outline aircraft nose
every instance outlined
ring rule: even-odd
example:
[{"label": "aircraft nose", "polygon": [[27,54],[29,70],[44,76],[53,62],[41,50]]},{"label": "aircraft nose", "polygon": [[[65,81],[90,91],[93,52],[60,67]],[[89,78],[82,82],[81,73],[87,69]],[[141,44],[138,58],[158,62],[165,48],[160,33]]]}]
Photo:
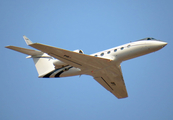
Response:
[{"label": "aircraft nose", "polygon": [[167,42],[163,42],[162,45],[162,47],[165,47],[167,44]]},{"label": "aircraft nose", "polygon": [[164,47],[167,45],[167,42],[160,41],[158,44],[159,44],[159,46],[163,48]]},{"label": "aircraft nose", "polygon": [[167,43],[162,41],[156,41],[154,46],[152,47],[155,49],[161,49],[167,45]]},{"label": "aircraft nose", "polygon": [[162,41],[149,41],[147,45],[148,45],[148,49],[152,51],[156,51],[160,49],[161,49],[167,45],[167,43]]}]

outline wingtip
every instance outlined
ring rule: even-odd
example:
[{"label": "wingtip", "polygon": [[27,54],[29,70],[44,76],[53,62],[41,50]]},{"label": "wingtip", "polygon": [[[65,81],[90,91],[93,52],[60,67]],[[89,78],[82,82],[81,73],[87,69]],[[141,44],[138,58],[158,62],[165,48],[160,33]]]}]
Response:
[{"label": "wingtip", "polygon": [[33,44],[31,40],[24,35],[23,36],[23,37],[27,45],[29,45]]},{"label": "wingtip", "polygon": [[9,45],[7,46],[4,47],[6,48],[11,48],[13,46]]}]

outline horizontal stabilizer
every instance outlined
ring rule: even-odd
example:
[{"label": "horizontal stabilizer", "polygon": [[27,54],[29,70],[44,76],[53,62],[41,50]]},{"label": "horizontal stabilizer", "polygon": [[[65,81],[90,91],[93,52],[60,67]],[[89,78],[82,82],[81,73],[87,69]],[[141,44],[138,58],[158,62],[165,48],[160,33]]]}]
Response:
[{"label": "horizontal stabilizer", "polygon": [[7,46],[5,47],[13,50],[16,51],[29,55],[33,56],[45,54],[43,52],[35,50],[23,48],[14,46]]}]

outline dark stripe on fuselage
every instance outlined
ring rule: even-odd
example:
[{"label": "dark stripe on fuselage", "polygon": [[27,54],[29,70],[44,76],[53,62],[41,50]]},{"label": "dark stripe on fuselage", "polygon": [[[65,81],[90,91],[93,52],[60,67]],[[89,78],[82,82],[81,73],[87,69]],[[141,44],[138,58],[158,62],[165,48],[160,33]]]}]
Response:
[{"label": "dark stripe on fuselage", "polygon": [[63,72],[67,71],[73,67],[68,67],[70,68],[66,68],[61,71],[54,76],[56,77],[60,77],[60,76]]},{"label": "dark stripe on fuselage", "polygon": [[55,75],[55,77],[59,77],[60,75],[61,74],[65,71],[63,70],[61,71]]},{"label": "dark stripe on fuselage", "polygon": [[50,77],[52,73],[56,72],[56,71],[61,69],[62,68],[57,68],[59,69],[56,69],[53,71],[49,73],[42,77],[45,78],[49,78]]}]

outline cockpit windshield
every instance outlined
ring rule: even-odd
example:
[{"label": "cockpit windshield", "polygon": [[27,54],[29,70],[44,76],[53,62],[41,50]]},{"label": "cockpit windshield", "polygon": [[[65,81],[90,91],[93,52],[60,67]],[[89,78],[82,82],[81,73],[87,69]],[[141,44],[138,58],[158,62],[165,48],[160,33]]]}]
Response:
[{"label": "cockpit windshield", "polygon": [[147,37],[149,38],[144,38],[140,40],[157,40],[155,38]]},{"label": "cockpit windshield", "polygon": [[136,41],[148,40],[154,40],[161,41],[151,37],[146,37],[148,38],[144,38]]}]

